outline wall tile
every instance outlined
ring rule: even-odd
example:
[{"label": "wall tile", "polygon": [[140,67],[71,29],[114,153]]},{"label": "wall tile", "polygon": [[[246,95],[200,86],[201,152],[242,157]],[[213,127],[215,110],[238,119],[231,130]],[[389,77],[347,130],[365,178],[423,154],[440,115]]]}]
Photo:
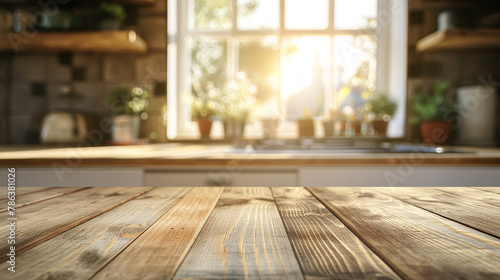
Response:
[{"label": "wall tile", "polygon": [[86,81],[98,81],[102,80],[101,61],[101,55],[93,54],[75,54],[73,57],[73,66],[78,67],[84,67],[86,72]]},{"label": "wall tile", "polygon": [[117,81],[129,81],[135,79],[135,60],[136,56],[130,55],[108,55],[104,57],[104,68],[103,73],[104,81],[108,82]]},{"label": "wall tile", "polygon": [[4,114],[0,114],[0,144],[4,144],[8,143],[8,125],[7,127],[8,121],[8,116]]},{"label": "wall tile", "polygon": [[138,33],[147,43],[149,48],[155,50],[162,49],[166,49],[167,42],[167,36],[166,38],[167,30],[167,20],[165,16],[153,16],[149,17],[143,17],[139,18],[138,23]]},{"label": "wall tile", "polygon": [[56,55],[49,55],[51,56],[47,56],[48,78],[49,81],[70,81],[71,79],[71,67],[68,65],[64,65],[60,64],[59,57]]},{"label": "wall tile", "polygon": [[7,112],[8,106],[8,96],[7,85],[5,84],[0,84],[0,114]]},{"label": "wall tile", "polygon": [[33,81],[46,81],[48,77],[47,72],[47,67],[48,57],[40,55],[19,55],[14,57],[13,58],[13,78],[14,82]]},{"label": "wall tile", "polygon": [[1,54],[0,57],[0,81],[5,81],[11,79],[11,64],[12,56],[4,54]]},{"label": "wall tile", "polygon": [[162,53],[155,53],[142,56],[136,60],[136,79],[143,88],[149,91],[153,91],[156,84],[163,82],[166,82],[166,55]]},{"label": "wall tile", "polygon": [[10,109],[12,112],[19,113],[21,112],[26,113],[38,113],[45,112],[47,108],[47,103],[45,97],[33,96],[31,92],[31,84],[13,84],[11,87],[11,98]]},{"label": "wall tile", "polygon": [[74,87],[75,92],[82,95],[83,99],[77,102],[75,108],[86,111],[95,113],[99,112],[108,111],[108,106],[106,98],[105,86],[100,83],[75,83]]},{"label": "wall tile", "polygon": [[30,131],[33,131],[32,115],[26,114],[15,114],[10,117],[11,124],[11,128],[10,143],[28,143],[30,136]]}]

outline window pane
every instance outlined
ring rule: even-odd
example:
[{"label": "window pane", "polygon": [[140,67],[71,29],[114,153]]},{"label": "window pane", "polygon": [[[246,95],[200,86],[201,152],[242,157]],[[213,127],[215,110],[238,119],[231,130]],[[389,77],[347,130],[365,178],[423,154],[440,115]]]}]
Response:
[{"label": "window pane", "polygon": [[286,59],[283,64],[282,69],[282,96],[286,101],[286,116],[288,120],[295,120],[300,118],[305,110],[309,112],[314,116],[322,116],[325,112],[325,100],[328,81],[330,54],[330,45],[331,39],[328,37],[294,37],[285,40],[284,44],[286,55]]},{"label": "window pane", "polygon": [[232,0],[218,0],[214,1],[198,0],[190,0],[188,7],[188,25],[190,30],[226,30],[232,28]]},{"label": "window pane", "polygon": [[220,39],[208,37],[201,38],[187,38],[187,50],[186,54],[189,56],[186,64],[189,68],[189,72],[191,76],[191,90],[193,94],[199,96],[205,94],[208,82],[213,82],[215,87],[221,87],[227,76],[226,67],[227,69],[227,43],[225,39]]},{"label": "window pane", "polygon": [[377,0],[335,0],[335,14],[334,12],[335,25],[334,23],[336,29],[361,29],[374,28],[376,27],[377,7]]},{"label": "window pane", "polygon": [[256,97],[257,101],[253,111],[254,118],[273,117],[279,116],[278,108],[279,108],[279,73],[280,62],[279,39],[276,37],[261,37],[257,38],[241,38],[239,45],[239,71],[245,72],[253,84],[257,85],[257,90]]},{"label": "window pane", "polygon": [[238,29],[243,30],[262,30],[277,29],[279,25],[279,0],[238,0]]},{"label": "window pane", "polygon": [[367,98],[370,93],[376,89],[376,40],[375,36],[363,35],[356,36],[352,35],[347,35],[343,36],[334,36],[334,55],[333,59],[334,65],[334,94],[336,94],[336,108],[341,108],[347,106],[345,100],[353,88],[359,89],[362,97]]},{"label": "window pane", "polygon": [[302,0],[285,0],[285,28],[293,30],[295,29],[299,30],[312,29],[328,29],[328,0],[310,0],[306,1]]}]

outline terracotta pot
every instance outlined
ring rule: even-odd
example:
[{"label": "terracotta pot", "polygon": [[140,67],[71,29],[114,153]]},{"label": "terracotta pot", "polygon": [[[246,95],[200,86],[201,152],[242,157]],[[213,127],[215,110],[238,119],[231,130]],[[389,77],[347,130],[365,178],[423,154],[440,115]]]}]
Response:
[{"label": "terracotta pot", "polygon": [[388,127],[389,121],[379,120],[375,120],[371,123],[373,124],[373,128],[376,133],[376,134],[381,135],[386,135]]},{"label": "terracotta pot", "polygon": [[299,138],[300,137],[314,137],[315,133],[314,125],[314,121],[311,119],[303,119],[297,121]]},{"label": "terracotta pot", "polygon": [[201,119],[196,119],[198,126],[199,130],[200,138],[205,139],[210,138],[210,136],[212,125],[212,121],[206,118],[199,118]]},{"label": "terracotta pot", "polygon": [[423,122],[420,127],[424,141],[428,144],[445,144],[449,143],[451,139],[452,127],[452,123],[448,122]]},{"label": "terracotta pot", "polygon": [[244,134],[245,122],[233,120],[226,120],[228,121],[224,121],[223,126],[224,128],[225,138],[229,139],[234,138],[242,138]]}]

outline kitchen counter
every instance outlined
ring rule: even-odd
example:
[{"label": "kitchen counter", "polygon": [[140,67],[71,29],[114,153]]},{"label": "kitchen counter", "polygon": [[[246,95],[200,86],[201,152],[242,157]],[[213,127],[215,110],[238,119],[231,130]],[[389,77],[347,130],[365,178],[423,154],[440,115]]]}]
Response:
[{"label": "kitchen counter", "polygon": [[230,145],[224,144],[191,144],[169,143],[167,144],[150,144],[146,145],[67,148],[61,147],[39,146],[6,146],[0,147],[0,166],[50,166],[55,163],[83,166],[133,166],[138,167],[157,166],[226,166],[233,163],[243,166],[259,166],[344,165],[358,164],[369,165],[398,165],[409,162],[418,162],[418,165],[491,165],[500,166],[500,149],[488,148],[461,148],[472,153],[457,153],[435,154],[417,152],[409,153],[333,153],[322,154],[318,153],[266,153],[238,152],[230,151]]},{"label": "kitchen counter", "polygon": [[[115,188],[17,188],[16,209],[6,209],[7,201],[5,192],[0,198],[4,203],[0,211],[0,219],[7,222],[10,217],[11,226],[16,226],[14,250],[6,241],[0,244],[0,251],[10,253],[0,256],[4,279],[295,279],[500,279],[500,269],[500,188],[371,188],[232,188],[170,188],[119,187]],[[0,230],[0,239],[8,241],[11,229],[4,225]],[[16,273],[8,271],[12,266]]]}]

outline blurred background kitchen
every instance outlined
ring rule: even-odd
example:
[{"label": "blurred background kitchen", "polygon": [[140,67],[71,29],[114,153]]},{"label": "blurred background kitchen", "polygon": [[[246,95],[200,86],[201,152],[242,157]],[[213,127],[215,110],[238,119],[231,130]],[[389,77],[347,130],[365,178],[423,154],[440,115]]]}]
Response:
[{"label": "blurred background kitchen", "polygon": [[108,2],[100,1],[26,0],[18,1],[0,0],[0,144],[76,144],[89,136],[84,131],[100,131],[91,142],[98,145],[153,143],[180,140],[195,140],[203,142],[229,141],[234,138],[361,137],[391,138],[410,142],[432,140],[421,133],[420,125],[427,121],[451,122],[452,135],[439,143],[480,146],[498,146],[500,128],[497,91],[500,80],[500,7],[499,1],[393,0],[319,0],[309,1],[287,0],[128,0]]}]

